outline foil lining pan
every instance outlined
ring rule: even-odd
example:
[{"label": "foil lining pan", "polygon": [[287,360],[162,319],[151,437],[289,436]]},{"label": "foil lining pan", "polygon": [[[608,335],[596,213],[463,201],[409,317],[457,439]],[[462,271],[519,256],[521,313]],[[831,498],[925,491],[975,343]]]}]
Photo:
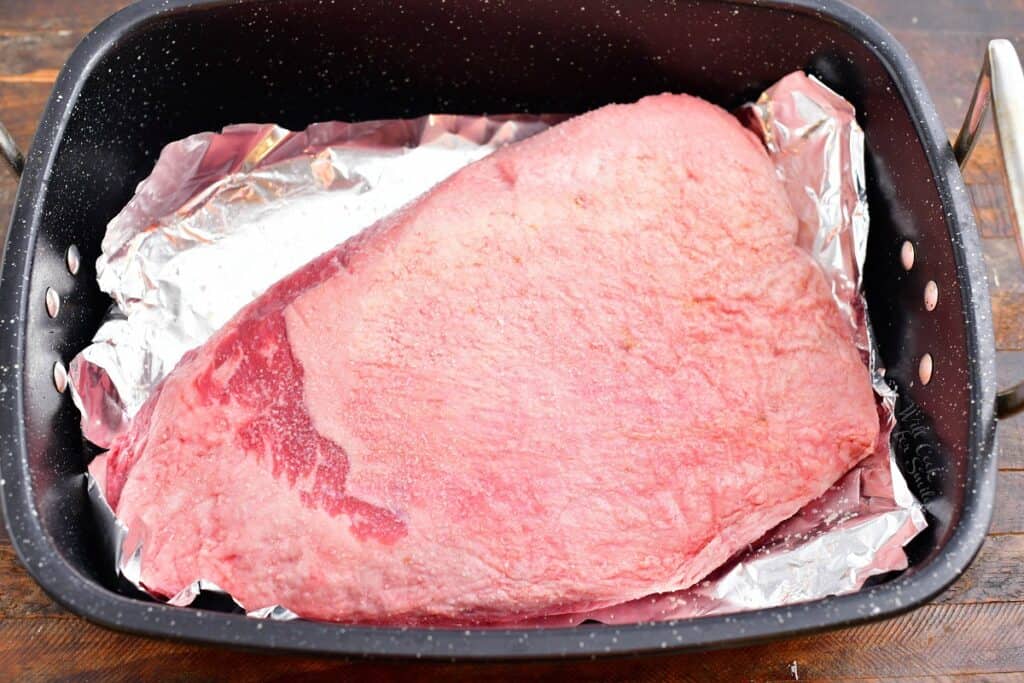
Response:
[{"label": "foil lining pan", "polygon": [[[109,223],[96,269],[100,286],[116,303],[92,343],[70,363],[70,384],[86,438],[104,448],[125,428],[149,394],[187,351],[201,344],[242,307],[280,278],[413,199],[450,174],[501,147],[537,133],[565,118],[551,115],[502,117],[433,115],[417,119],[315,124],[298,133],[271,124],[227,126],[221,133],[201,133],[168,145],[127,206]],[[870,577],[907,568],[903,546],[927,526],[923,513],[896,464],[889,439],[895,424],[895,396],[877,363],[860,287],[869,226],[864,176],[863,135],[850,104],[814,78],[799,72],[788,75],[736,113],[764,142],[799,220],[798,242],[820,265],[863,357],[877,395],[881,434],[876,450],[827,492],[694,587],[581,614],[551,616],[521,625],[572,625],[590,619],[612,624],[681,618],[786,605],[858,590]],[[148,530],[136,520],[118,520],[103,498],[102,467],[88,477],[89,493],[104,524],[119,576],[137,589]],[[175,596],[153,596],[177,605],[200,604],[204,595],[215,595],[253,618],[298,619],[285,605],[243,606],[211,582],[198,578]]]}]

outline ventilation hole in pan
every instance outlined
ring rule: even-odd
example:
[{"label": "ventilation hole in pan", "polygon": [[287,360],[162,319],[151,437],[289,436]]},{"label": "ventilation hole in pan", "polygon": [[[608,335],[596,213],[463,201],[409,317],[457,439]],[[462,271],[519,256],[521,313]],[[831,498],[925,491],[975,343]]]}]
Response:
[{"label": "ventilation hole in pan", "polygon": [[64,393],[67,387],[68,381],[68,377],[67,370],[59,360],[53,364],[53,379],[56,390],[60,393]]},{"label": "ventilation hole in pan", "polygon": [[915,249],[913,245],[910,241],[904,241],[901,250],[900,256],[902,265],[906,271],[910,271],[913,267],[915,259]]},{"label": "ventilation hole in pan", "polygon": [[73,275],[77,275],[79,271],[81,260],[80,253],[76,245],[72,244],[67,250],[66,255],[66,263],[68,271]]},{"label": "ventilation hole in pan", "polygon": [[919,378],[922,385],[927,385],[931,380],[933,372],[933,360],[930,353],[925,353],[921,358],[919,364]]},{"label": "ventilation hole in pan", "polygon": [[937,307],[938,291],[937,284],[933,281],[928,281],[924,289],[924,306],[927,311],[932,311]]},{"label": "ventilation hole in pan", "polygon": [[56,318],[58,316],[60,308],[60,295],[51,287],[47,287],[45,294],[45,304],[48,315],[52,318]]}]

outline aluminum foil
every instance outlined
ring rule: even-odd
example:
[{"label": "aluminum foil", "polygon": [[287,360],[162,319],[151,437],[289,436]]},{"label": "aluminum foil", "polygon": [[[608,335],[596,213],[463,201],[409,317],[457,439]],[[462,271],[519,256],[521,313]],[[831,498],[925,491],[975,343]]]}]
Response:
[{"label": "aluminum foil", "polygon": [[[434,115],[412,120],[314,124],[298,134],[272,125],[242,125],[196,135],[166,146],[151,176],[140,184],[133,199],[109,225],[97,267],[99,283],[117,304],[93,341],[71,364],[71,387],[87,438],[104,447],[124,428],[152,390],[187,350],[199,345],[236,312],[281,277],[399,207],[466,164],[557,123],[559,116],[483,117]],[[816,80],[798,72],[784,78],[736,114],[763,139],[800,222],[798,241],[820,265],[863,356],[877,394],[882,433],[877,450],[829,490],[695,587],[582,614],[553,616],[522,625],[572,625],[587,619],[620,624],[785,605],[857,590],[872,576],[907,567],[903,546],[926,526],[923,513],[897,467],[890,446],[895,397],[877,366],[860,287],[869,226],[864,178],[863,137],[850,104]],[[126,527],[102,500],[102,481],[90,481],[90,494],[105,517],[119,575],[137,588],[147,529]],[[223,593],[218,586],[199,578],[167,602],[187,606],[206,593]],[[235,609],[257,618],[290,619],[298,617],[284,606],[244,606],[232,600]]]}]

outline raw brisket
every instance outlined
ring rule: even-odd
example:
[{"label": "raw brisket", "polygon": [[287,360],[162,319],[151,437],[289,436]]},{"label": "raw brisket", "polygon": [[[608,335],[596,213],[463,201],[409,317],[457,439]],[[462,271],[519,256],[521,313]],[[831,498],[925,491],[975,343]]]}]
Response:
[{"label": "raw brisket", "polygon": [[304,617],[366,623],[506,623],[530,617],[587,610],[690,586],[822,492],[874,447],[879,425],[867,373],[819,269],[795,243],[796,220],[761,144],[726,112],[694,97],[662,95],[580,116],[463,169],[417,201],[279,282],[179,364],[98,467],[104,467],[108,499],[127,525],[145,536],[140,579],[150,590],[170,596],[197,578],[213,581],[250,608],[280,603]]}]

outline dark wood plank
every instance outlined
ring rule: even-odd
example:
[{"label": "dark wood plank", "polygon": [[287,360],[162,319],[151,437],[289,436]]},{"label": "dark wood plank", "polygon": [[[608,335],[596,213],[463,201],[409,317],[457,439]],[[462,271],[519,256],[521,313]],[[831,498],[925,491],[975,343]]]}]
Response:
[{"label": "dark wood plank", "polygon": [[4,83],[20,83],[29,82],[52,84],[59,70],[53,64],[61,64],[81,38],[81,32],[66,28],[53,30],[17,32],[4,32],[0,29],[0,63],[5,69],[0,81]]},{"label": "dark wood plank", "polygon": [[1009,38],[1019,45],[1024,44],[1024,14],[1017,0],[910,0],[852,0],[852,4],[873,16],[906,48],[922,75],[942,119],[949,128],[958,127],[964,115],[966,104],[981,66],[985,46],[991,38]]},{"label": "dark wood plank", "polygon": [[1013,237],[985,238],[982,243],[990,287],[992,306],[992,321],[995,331],[997,348],[1007,351],[1024,349],[1024,277],[1024,264],[1018,251],[1016,241]]},{"label": "dark wood plank", "polygon": [[1024,349],[1024,298],[1019,294],[1009,292],[995,291],[991,294],[993,313],[993,321],[996,326],[996,342],[999,348],[1007,350],[1017,350]]},{"label": "dark wood plank", "polygon": [[1009,470],[1024,471],[1024,424],[1024,420],[1019,417],[1002,422],[997,433],[999,441],[999,469]]},{"label": "dark wood plank", "polygon": [[[990,534],[1024,534],[1024,471],[1001,471],[997,483],[997,499]],[[1017,589],[1005,586],[1002,596],[1013,595],[1024,598],[1024,584]],[[1013,557],[1018,563],[1024,560],[1024,548],[1018,548],[1019,554]],[[1024,580],[1024,572],[1021,573]]]},{"label": "dark wood plank", "polygon": [[[1003,174],[1003,166],[994,132],[989,128],[978,142],[964,171],[964,177],[975,208],[976,219],[979,230],[983,237],[1014,237],[1012,218],[1008,202]],[[956,130],[950,130],[950,139],[955,138]]]},{"label": "dark wood plank", "polygon": [[988,36],[1007,33],[1024,33],[1024,15],[1021,11],[1019,2],[1015,0],[932,0],[926,2],[903,2],[888,0],[850,0],[850,4],[854,5],[875,18],[893,33],[898,34],[911,30],[933,34],[937,32],[950,32]]},{"label": "dark wood plank", "polygon": [[[997,432],[997,437],[999,444],[999,467],[1003,470],[1024,471],[1024,416],[1017,417],[1005,420],[1000,423]],[[1008,387],[1015,382],[1024,381],[1024,352],[1002,352],[998,353],[997,370],[997,376],[1000,387]],[[1017,296],[1016,301],[1024,300],[1024,294]],[[1003,495],[1001,488],[999,495]]]},{"label": "dark wood plank", "polygon": [[124,0],[88,0],[84,2],[73,0],[4,0],[0,13],[0,35],[39,34],[49,32],[71,31],[78,36],[82,35],[95,26],[108,16],[131,3]]},{"label": "dark wood plank", "polygon": [[[1024,533],[989,535],[977,558],[961,578],[935,600],[935,604],[963,604],[1005,602],[1009,599],[1019,600],[1024,594],[1024,575],[1021,571],[1021,562],[1024,557]],[[1005,491],[1000,491],[1001,499],[1007,497]]]},{"label": "dark wood plank", "polygon": [[50,599],[29,576],[18,560],[6,534],[0,534],[0,621],[11,618],[54,617],[62,617],[73,618],[69,614]]}]

